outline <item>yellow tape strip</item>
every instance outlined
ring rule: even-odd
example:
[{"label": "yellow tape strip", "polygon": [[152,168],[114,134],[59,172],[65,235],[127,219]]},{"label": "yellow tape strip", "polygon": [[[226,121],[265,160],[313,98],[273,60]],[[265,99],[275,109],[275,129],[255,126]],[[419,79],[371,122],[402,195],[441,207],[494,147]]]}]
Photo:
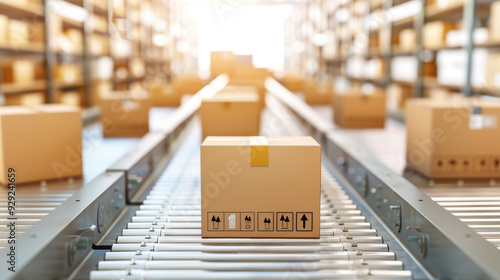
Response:
[{"label": "yellow tape strip", "polygon": [[251,166],[268,166],[269,164],[269,147],[268,145],[267,138],[262,136],[257,136],[259,137],[251,137]]}]

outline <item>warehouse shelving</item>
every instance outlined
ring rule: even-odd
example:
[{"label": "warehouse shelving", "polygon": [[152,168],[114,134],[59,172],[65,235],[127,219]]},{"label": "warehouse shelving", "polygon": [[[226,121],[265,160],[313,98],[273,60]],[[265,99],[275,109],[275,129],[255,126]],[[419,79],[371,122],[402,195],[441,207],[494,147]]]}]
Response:
[{"label": "warehouse shelving", "polygon": [[[43,23],[44,29],[44,42],[31,42],[27,44],[0,43],[0,62],[15,59],[43,59],[43,70],[47,73],[44,81],[34,81],[27,84],[0,84],[0,95],[8,96],[41,91],[46,93],[45,98],[47,102],[58,102],[57,98],[61,96],[61,91],[79,92],[81,107],[91,107],[97,105],[98,99],[96,89],[99,83],[104,83],[108,82],[116,85],[115,89],[130,89],[134,84],[136,88],[145,79],[157,75],[170,79],[170,59],[169,50],[171,41],[170,37],[167,46],[155,46],[152,41],[153,27],[154,22],[145,25],[142,18],[153,14],[157,17],[166,18],[167,24],[163,32],[168,38],[170,26],[171,1],[159,0],[148,0],[144,1],[130,0],[123,1],[124,11],[115,11],[113,7],[114,0],[99,1],[95,0],[61,0],[64,4],[79,9],[87,14],[86,20],[77,20],[67,15],[60,15],[51,0],[40,0],[39,4],[31,2],[27,4],[20,1],[0,0],[0,15],[28,22],[35,20]],[[125,36],[118,36],[132,43],[132,53],[125,56],[129,76],[123,81],[118,81],[113,72],[110,79],[103,79],[95,76],[92,72],[93,63],[99,58],[111,58],[114,64],[122,59],[112,54],[112,43],[118,37],[114,30],[114,24],[113,20],[118,17],[127,22]],[[61,33],[65,30],[77,30],[81,32],[81,41],[76,48],[70,51],[63,51],[56,46],[57,40],[52,33],[51,27],[55,28],[52,17],[60,18]],[[58,65],[67,63],[79,65],[81,70],[75,81],[70,82],[58,81],[55,75],[55,70]],[[129,62],[133,59],[142,60],[144,64],[144,75],[131,75]],[[99,17],[99,27],[94,29],[91,22],[91,17]],[[146,55],[152,50],[168,54],[163,56],[153,55]],[[132,39],[133,29],[137,29],[138,36]],[[150,8],[146,13],[142,12],[143,7]],[[97,51],[93,50],[92,44],[97,44]]]}]

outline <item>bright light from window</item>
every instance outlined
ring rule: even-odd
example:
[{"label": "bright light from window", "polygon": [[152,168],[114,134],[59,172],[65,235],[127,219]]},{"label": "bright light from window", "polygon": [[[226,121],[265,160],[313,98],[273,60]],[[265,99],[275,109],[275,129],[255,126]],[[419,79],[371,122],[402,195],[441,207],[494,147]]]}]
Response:
[{"label": "bright light from window", "polygon": [[285,44],[285,28],[284,24],[287,17],[291,15],[293,6],[284,4],[278,5],[257,5],[243,4],[231,6],[220,7],[214,4],[200,4],[196,5],[192,4],[189,9],[190,13],[198,22],[198,47],[199,67],[201,71],[205,71],[209,70],[210,60],[210,51],[232,51],[237,54],[252,54],[254,67],[265,67],[274,70],[282,70],[284,66]]}]

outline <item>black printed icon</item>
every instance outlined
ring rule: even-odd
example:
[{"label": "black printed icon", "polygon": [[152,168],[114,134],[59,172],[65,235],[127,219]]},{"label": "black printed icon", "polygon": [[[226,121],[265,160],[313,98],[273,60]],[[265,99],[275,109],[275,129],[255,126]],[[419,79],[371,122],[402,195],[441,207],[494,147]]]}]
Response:
[{"label": "black printed icon", "polygon": [[274,213],[272,212],[259,212],[258,215],[258,224],[257,222],[258,227],[258,231],[274,231]]},{"label": "black printed icon", "polygon": [[278,222],[276,227],[277,229],[277,231],[293,231],[293,212],[277,212],[276,218]]},{"label": "black printed icon", "polygon": [[255,213],[251,212],[247,212],[245,213],[241,213],[241,217],[243,218],[241,222],[241,230],[246,231],[254,231],[255,229],[255,222],[254,224],[255,217]]},{"label": "black printed icon", "polygon": [[223,213],[219,213],[209,212],[207,218],[207,226],[209,231],[224,230],[224,224],[221,218],[222,216],[223,218]]},{"label": "black printed icon", "polygon": [[220,217],[218,217],[212,216],[211,222],[212,220],[212,225],[214,229],[219,228],[220,224]]},{"label": "black printed icon", "polygon": [[297,223],[296,230],[299,231],[312,231],[313,220],[312,217],[313,214],[310,212],[298,212],[296,213],[297,219]]}]

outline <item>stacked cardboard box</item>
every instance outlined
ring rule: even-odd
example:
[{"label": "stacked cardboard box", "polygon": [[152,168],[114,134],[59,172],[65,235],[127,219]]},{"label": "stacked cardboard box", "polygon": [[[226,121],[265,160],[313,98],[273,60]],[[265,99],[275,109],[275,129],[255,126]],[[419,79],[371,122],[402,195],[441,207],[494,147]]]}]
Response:
[{"label": "stacked cardboard box", "polygon": [[342,127],[351,128],[382,128],[385,126],[386,112],[386,97],[385,93],[378,91],[371,94],[364,94],[358,91],[353,91],[334,95],[334,122]]},{"label": "stacked cardboard box", "polygon": [[416,48],[417,42],[416,33],[414,29],[405,29],[400,31],[399,36],[400,40],[399,41],[399,47],[401,51],[414,51]]},{"label": "stacked cardboard box", "polygon": [[250,65],[237,65],[231,75],[230,74],[231,78],[241,80],[264,80],[267,78],[272,76],[271,72],[269,70],[262,68],[256,68]]},{"label": "stacked cardboard box", "polygon": [[495,42],[499,42],[500,40],[500,1],[496,1],[491,4],[490,15],[489,30],[490,36],[490,40]]},{"label": "stacked cardboard box", "polygon": [[111,92],[101,97],[101,115],[103,127],[103,133],[104,137],[137,137],[145,135],[149,130],[149,110],[151,106],[151,100],[148,93],[135,91],[122,91],[120,92]]},{"label": "stacked cardboard box", "polygon": [[500,178],[500,148],[498,144],[500,140],[500,103],[492,103],[471,99],[460,98],[443,101],[424,99],[412,99],[407,104],[406,126],[407,130],[407,165],[431,178]]},{"label": "stacked cardboard box", "polygon": [[254,136],[259,135],[260,123],[260,111],[259,98],[256,93],[247,93],[231,94],[217,94],[211,98],[203,100],[200,111],[201,115],[203,140],[208,136]]},{"label": "stacked cardboard box", "polygon": [[201,180],[202,238],[215,238],[219,237],[234,238],[320,238],[321,163],[321,147],[312,137],[287,137],[283,138],[249,137],[208,137],[201,146]]},{"label": "stacked cardboard box", "polygon": [[13,94],[5,95],[5,101],[4,105],[11,106],[17,105],[18,106],[31,106],[45,104],[46,102],[46,93],[44,92],[30,92],[32,93],[17,94]]},{"label": "stacked cardboard box", "polygon": [[427,23],[424,25],[423,36],[423,47],[431,49],[440,48],[446,45],[446,36],[449,30],[457,29],[455,23],[439,21],[434,22]]},{"label": "stacked cardboard box", "polygon": [[76,108],[59,105],[42,105],[33,107],[10,106],[0,107],[0,138],[2,142],[0,156],[0,183],[8,184],[7,172],[10,167],[15,168],[16,178],[16,183],[20,184],[24,183],[78,176],[82,175],[81,137],[82,125],[80,111]]},{"label": "stacked cardboard box", "polygon": [[73,84],[78,82],[82,80],[81,65],[77,64],[69,63],[71,64],[60,64],[56,65],[55,73],[55,77],[58,82],[60,82],[68,84]]},{"label": "stacked cardboard box", "polygon": [[35,70],[36,66],[36,62],[32,60],[15,60],[10,62],[2,64],[2,83],[26,83],[34,81],[36,72]]}]

